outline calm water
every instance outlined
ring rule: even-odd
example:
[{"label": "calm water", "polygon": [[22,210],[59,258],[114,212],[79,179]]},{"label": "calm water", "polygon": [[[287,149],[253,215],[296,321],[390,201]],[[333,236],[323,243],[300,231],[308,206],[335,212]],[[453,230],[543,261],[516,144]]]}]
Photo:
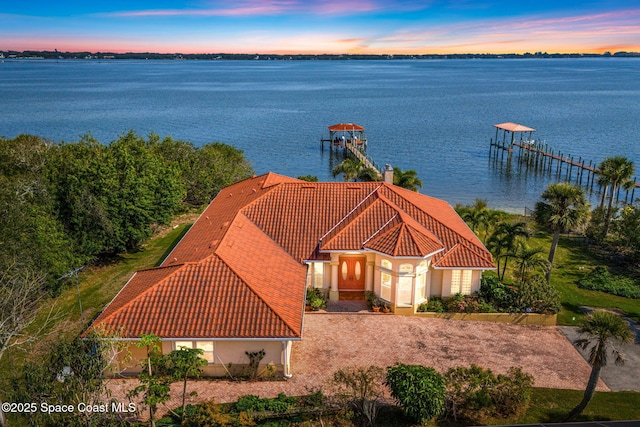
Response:
[{"label": "calm water", "polygon": [[488,199],[490,206],[522,211],[525,206],[532,207],[550,178],[516,172],[507,174],[488,160],[488,142],[496,134],[492,124],[510,121],[537,128],[536,135],[558,151],[598,161],[609,155],[626,155],[640,167],[640,59],[627,58],[576,59],[397,61],[295,61],[287,62],[237,61],[0,61],[0,135],[10,138],[25,132],[56,140],[72,141],[89,132],[100,141],[108,143],[131,128],[144,136],[150,132],[200,144],[219,140],[242,148],[258,173],[272,171],[293,176],[312,174],[331,181],[329,153],[320,154],[320,137],[327,134],[326,126],[341,122],[354,122],[366,127],[370,154],[380,164],[389,163],[402,169],[416,169],[424,184],[421,192],[448,200],[451,204],[472,202],[476,197]]}]

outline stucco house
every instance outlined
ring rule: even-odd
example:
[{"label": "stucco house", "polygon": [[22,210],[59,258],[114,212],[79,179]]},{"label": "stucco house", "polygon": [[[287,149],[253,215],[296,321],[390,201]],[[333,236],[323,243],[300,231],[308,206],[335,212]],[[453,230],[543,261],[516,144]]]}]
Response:
[{"label": "stucco house", "polygon": [[[154,333],[162,338],[162,350],[167,353],[181,346],[202,348],[209,364],[205,368],[206,375],[225,375],[227,370],[248,364],[247,352],[266,351],[262,364],[287,376],[291,375],[290,356],[293,342],[302,339],[306,287],[324,288],[334,301],[349,292],[372,291],[389,304],[395,314],[413,314],[419,304],[434,296],[447,297],[455,293],[470,294],[479,289],[482,271],[495,268],[490,253],[447,202],[398,187],[386,182],[307,182],[271,173],[241,181],[222,190],[159,267],[138,271],[96,319],[92,326],[119,331],[120,339],[129,340],[134,361],[145,356],[145,351],[132,344],[143,334]],[[130,363],[129,372],[136,372],[134,364]]]}]

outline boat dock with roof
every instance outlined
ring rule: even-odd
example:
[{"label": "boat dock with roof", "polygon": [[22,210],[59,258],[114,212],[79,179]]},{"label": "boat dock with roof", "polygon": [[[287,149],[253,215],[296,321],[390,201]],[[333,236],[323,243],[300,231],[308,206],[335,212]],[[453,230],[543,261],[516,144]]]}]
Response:
[{"label": "boat dock with roof", "polygon": [[[544,140],[537,140],[533,138],[534,129],[517,123],[507,122],[494,125],[496,132],[495,140],[490,138],[489,156],[497,160],[500,155],[502,160],[507,152],[507,165],[511,163],[512,156],[515,151],[521,164],[538,171],[554,174],[560,179],[564,174],[564,179],[569,182],[574,181],[579,185],[592,191],[596,182],[597,164],[591,160],[587,161],[581,157],[576,158],[572,155],[553,150]],[[634,184],[631,190],[627,190],[623,198],[621,193],[622,189],[618,189],[617,200],[624,198],[625,202],[634,202],[635,189],[640,187],[640,183],[634,178]]]},{"label": "boat dock with roof", "polygon": [[380,179],[382,179],[383,170],[366,152],[368,142],[365,133],[365,128],[359,125],[352,123],[340,123],[334,125],[328,126],[329,134],[329,138],[321,137],[321,149],[324,150],[325,143],[327,142],[330,150],[343,150],[346,155],[351,155],[364,164],[364,167],[373,169],[377,171]]}]

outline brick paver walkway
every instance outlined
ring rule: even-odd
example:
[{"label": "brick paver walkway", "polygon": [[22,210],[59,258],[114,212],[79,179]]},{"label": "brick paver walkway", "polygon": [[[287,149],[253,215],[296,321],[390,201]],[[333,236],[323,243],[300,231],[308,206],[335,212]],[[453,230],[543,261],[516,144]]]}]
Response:
[{"label": "brick paver walkway", "polygon": [[[208,381],[189,382],[188,392],[197,391],[197,397],[190,398],[191,402],[214,398],[216,402],[234,401],[241,395],[254,394],[264,397],[274,397],[281,392],[290,395],[306,394],[309,390],[320,388],[336,369],[349,366],[374,365],[385,367],[398,362],[431,366],[443,373],[450,367],[474,364],[491,369],[496,373],[506,373],[510,366],[518,366],[535,377],[535,386],[565,389],[584,389],[591,368],[558,329],[554,327],[527,326],[482,322],[474,322],[374,314],[354,314],[310,313],[305,316],[303,340],[294,344],[292,355],[293,378],[286,381],[252,382]],[[112,380],[110,387],[115,399],[126,401],[123,393],[135,386],[136,380]],[[173,399],[169,406],[178,406],[181,398],[181,384],[174,384],[172,388]],[[598,390],[609,390],[601,381]]]}]

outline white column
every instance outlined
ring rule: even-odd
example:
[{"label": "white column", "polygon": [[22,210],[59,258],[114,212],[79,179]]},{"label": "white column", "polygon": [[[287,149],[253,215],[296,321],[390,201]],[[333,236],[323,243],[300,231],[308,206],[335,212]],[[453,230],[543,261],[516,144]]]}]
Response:
[{"label": "white column", "polygon": [[330,300],[338,300],[339,298],[338,287],[338,266],[339,268],[338,262],[332,262],[331,265],[331,289],[329,293],[329,296]]},{"label": "white column", "polygon": [[374,262],[372,261],[368,261],[366,267],[365,285],[365,289],[368,291],[373,291],[374,287]]}]

